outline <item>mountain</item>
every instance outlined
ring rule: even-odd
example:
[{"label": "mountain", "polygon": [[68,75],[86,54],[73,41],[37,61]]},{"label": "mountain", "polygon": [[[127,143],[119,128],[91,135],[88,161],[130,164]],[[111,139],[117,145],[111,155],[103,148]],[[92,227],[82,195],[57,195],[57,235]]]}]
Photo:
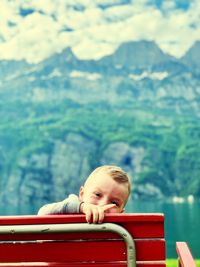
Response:
[{"label": "mountain", "polygon": [[197,71],[193,66],[195,58],[194,53],[198,56],[199,45],[195,45],[182,59],[178,59],[164,53],[155,43],[147,41],[124,43],[113,54],[98,60],[81,60],[76,58],[72,51],[68,48],[38,64],[32,65],[22,61],[0,61],[1,70],[0,95],[0,115],[1,119],[0,132],[0,197],[1,203],[7,203],[20,206],[26,204],[41,206],[45,202],[60,200],[71,192],[78,193],[79,186],[94,168],[102,164],[115,164],[121,166],[129,173],[133,187],[132,198],[159,199],[171,198],[175,196],[186,197],[193,194],[195,198],[200,198],[200,183],[199,179],[200,153],[199,141],[200,131],[199,123],[200,111],[200,78]]},{"label": "mountain", "polygon": [[113,55],[104,57],[100,61],[101,64],[114,66],[117,68],[127,68],[131,70],[140,69],[147,69],[145,70],[151,69],[152,66],[155,65],[165,62],[170,61],[176,61],[176,59],[162,52],[162,51],[154,42],[148,41],[138,41],[136,42],[128,42],[121,45],[119,47],[115,52]]},{"label": "mountain", "polygon": [[198,71],[199,74],[200,70],[200,52],[199,54],[200,48],[200,41],[196,41],[193,45],[181,59],[181,63],[182,62],[186,65],[190,67],[194,72]]}]

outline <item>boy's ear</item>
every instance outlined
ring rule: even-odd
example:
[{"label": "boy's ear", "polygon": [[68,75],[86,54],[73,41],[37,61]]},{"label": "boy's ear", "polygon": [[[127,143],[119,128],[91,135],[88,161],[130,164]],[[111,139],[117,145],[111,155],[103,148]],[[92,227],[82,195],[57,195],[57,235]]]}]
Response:
[{"label": "boy's ear", "polygon": [[79,192],[79,197],[80,201],[83,201],[84,190],[84,186],[81,186]]}]

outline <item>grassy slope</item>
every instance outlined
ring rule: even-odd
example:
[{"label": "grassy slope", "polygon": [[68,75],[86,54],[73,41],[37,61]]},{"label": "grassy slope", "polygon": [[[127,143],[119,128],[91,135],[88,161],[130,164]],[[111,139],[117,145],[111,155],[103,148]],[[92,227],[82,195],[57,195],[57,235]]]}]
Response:
[{"label": "grassy slope", "polygon": [[[177,259],[167,259],[166,264],[167,267],[177,267]],[[200,267],[200,259],[196,260],[195,260],[197,267]]]}]

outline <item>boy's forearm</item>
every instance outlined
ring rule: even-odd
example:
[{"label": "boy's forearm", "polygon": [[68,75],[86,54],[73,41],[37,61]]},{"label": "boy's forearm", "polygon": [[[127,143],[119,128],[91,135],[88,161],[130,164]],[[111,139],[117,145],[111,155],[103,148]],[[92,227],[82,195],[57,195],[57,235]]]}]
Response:
[{"label": "boy's forearm", "polygon": [[57,214],[61,214],[65,213],[65,207],[63,202],[57,202],[59,203],[55,203],[47,204],[41,207],[38,212],[38,215],[44,215]]},{"label": "boy's forearm", "polygon": [[38,212],[38,215],[42,215],[59,214],[67,214],[80,213],[80,202],[77,196],[75,195],[70,195],[69,197],[60,202],[50,203],[52,204],[47,204],[41,207]]}]

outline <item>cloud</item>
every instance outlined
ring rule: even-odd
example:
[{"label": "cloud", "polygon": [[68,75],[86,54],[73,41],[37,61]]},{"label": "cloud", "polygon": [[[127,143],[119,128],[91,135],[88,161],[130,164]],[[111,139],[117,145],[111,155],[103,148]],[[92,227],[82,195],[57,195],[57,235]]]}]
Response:
[{"label": "cloud", "polygon": [[167,0],[169,1],[163,1],[161,5],[162,9],[162,10],[167,11],[168,11],[171,10],[169,11],[176,9],[176,5],[175,1],[171,0]]},{"label": "cloud", "polygon": [[0,56],[6,59],[13,59],[11,58],[20,59],[26,59],[27,61],[35,63],[46,57],[54,51],[56,51],[57,45],[57,37],[59,26],[53,21],[51,17],[45,16],[39,13],[35,12],[30,16],[25,17],[22,21],[19,22],[15,30],[15,34],[5,36],[6,41],[0,47]]},{"label": "cloud", "polygon": [[85,37],[85,38],[82,39],[81,43],[79,43],[73,47],[72,51],[80,58],[83,59],[88,59],[93,58],[91,59],[97,60],[104,56],[109,55],[113,53],[116,47],[108,43],[102,42],[92,42],[91,39]]},{"label": "cloud", "polygon": [[[159,29],[160,34],[157,34],[156,40],[157,42],[163,50],[177,57],[181,57],[192,45],[195,41],[199,39],[200,33],[200,7],[199,2],[195,4],[189,9],[185,12],[179,10],[175,10],[174,12],[164,17],[166,18],[162,20],[163,26],[165,30],[164,33]],[[196,27],[192,26],[196,25]]]},{"label": "cloud", "polygon": [[183,4],[188,8],[180,8],[180,1],[163,1],[159,8],[153,1],[141,0],[143,1],[107,0],[53,0],[45,0],[41,1],[35,0],[24,1],[18,0],[13,1],[5,0],[1,0],[0,5],[0,59],[24,59],[29,62],[36,63],[60,51],[69,46],[79,58],[90,59],[88,58],[98,59],[113,52],[122,42],[144,39],[149,40],[154,40],[165,52],[180,58],[194,42],[199,39],[200,33],[200,4],[198,0],[191,0],[189,5]]}]

